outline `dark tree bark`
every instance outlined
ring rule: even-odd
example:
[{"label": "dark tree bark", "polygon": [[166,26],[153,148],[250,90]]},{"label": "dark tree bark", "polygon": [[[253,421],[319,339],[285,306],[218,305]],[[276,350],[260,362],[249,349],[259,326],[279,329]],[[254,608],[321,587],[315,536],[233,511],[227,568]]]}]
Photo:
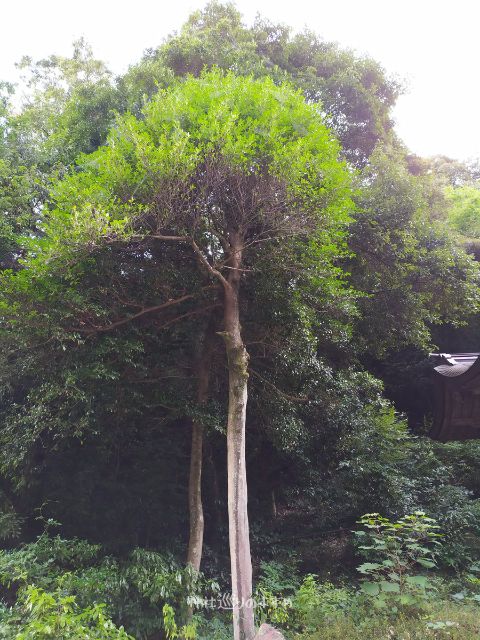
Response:
[{"label": "dark tree bark", "polygon": [[276,519],[278,514],[276,497],[275,488],[271,488],[271,518]]}]

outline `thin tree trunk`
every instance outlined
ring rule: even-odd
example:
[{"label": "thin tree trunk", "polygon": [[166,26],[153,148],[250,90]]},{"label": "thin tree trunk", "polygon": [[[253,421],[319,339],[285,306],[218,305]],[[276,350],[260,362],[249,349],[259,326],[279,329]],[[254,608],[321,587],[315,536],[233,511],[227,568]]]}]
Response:
[{"label": "thin tree trunk", "polygon": [[247,397],[248,367],[248,354],[242,339],[239,310],[240,269],[242,264],[241,242],[236,234],[231,234],[232,251],[228,281],[228,286],[224,287],[225,294],[224,309],[224,337],[228,362],[229,378],[229,398],[227,432],[228,506],[233,608],[234,640],[252,640],[255,634],[252,595],[252,572],[247,505],[247,488],[245,446],[245,432]]},{"label": "thin tree trunk", "polygon": [[273,519],[277,519],[277,506],[275,490],[273,487],[271,490],[271,515]]},{"label": "thin tree trunk", "polygon": [[187,558],[187,564],[194,568],[198,572],[200,569],[203,545],[204,525],[204,519],[202,499],[202,468],[203,446],[203,425],[196,419],[192,421],[192,438],[190,464],[189,489],[188,493],[189,505],[189,518],[190,522],[189,533],[189,540]]},{"label": "thin tree trunk", "polygon": [[214,453],[212,447],[208,442],[205,442],[207,450],[206,460],[209,466],[209,482],[210,505],[212,513],[212,519],[211,536],[213,547],[220,539],[223,522],[222,519],[221,506],[222,502],[216,462],[214,458]]},{"label": "thin tree trunk", "polygon": [[[189,517],[190,523],[187,562],[198,572],[200,568],[202,556],[204,531],[204,519],[202,495],[203,438],[204,430],[203,425],[199,419],[195,418],[192,422],[192,438],[190,464],[189,489],[188,495],[189,501]],[[197,402],[200,407],[207,402],[210,376],[211,358],[213,348],[214,332],[214,321],[212,317],[207,327],[197,366],[198,381],[197,394]]]}]

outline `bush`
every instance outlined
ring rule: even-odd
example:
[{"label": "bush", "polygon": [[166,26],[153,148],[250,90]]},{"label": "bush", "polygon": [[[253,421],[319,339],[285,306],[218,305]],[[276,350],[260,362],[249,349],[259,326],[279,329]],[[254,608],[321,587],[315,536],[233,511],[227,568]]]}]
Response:
[{"label": "bush", "polygon": [[122,627],[118,628],[108,617],[105,612],[105,605],[97,604],[81,609],[77,603],[74,595],[64,595],[63,590],[58,589],[54,592],[47,592],[33,585],[30,585],[20,591],[17,605],[3,619],[2,629],[4,639],[29,640],[133,640]]},{"label": "bush", "polygon": [[175,611],[180,622],[185,618],[188,607],[193,606],[204,597],[219,590],[218,585],[187,568],[180,566],[171,555],[136,548],[125,558],[116,558],[103,554],[101,547],[79,540],[66,540],[58,536],[53,537],[43,534],[34,542],[13,550],[0,552],[0,583],[4,585],[3,600],[13,605],[26,587],[33,584],[43,593],[55,593],[62,597],[75,597],[75,605],[82,610],[100,604],[115,623],[124,627],[139,640],[147,638],[164,630],[164,606],[168,605]]},{"label": "bush", "polygon": [[393,614],[421,609],[430,591],[434,588],[429,576],[418,571],[436,569],[437,546],[441,536],[438,532],[439,527],[434,519],[427,517],[425,513],[418,511],[394,522],[376,513],[364,515],[359,522],[366,530],[354,531],[355,535],[362,543],[358,548],[368,561],[359,566],[357,570],[363,575],[369,578],[362,581],[361,590],[372,602],[375,607],[387,610]]},{"label": "bush", "polygon": [[292,607],[291,622],[293,627],[303,631],[313,631],[319,627],[328,626],[333,620],[348,613],[352,613],[356,605],[356,592],[352,589],[335,587],[331,582],[318,583],[313,575],[307,575],[292,601]]}]

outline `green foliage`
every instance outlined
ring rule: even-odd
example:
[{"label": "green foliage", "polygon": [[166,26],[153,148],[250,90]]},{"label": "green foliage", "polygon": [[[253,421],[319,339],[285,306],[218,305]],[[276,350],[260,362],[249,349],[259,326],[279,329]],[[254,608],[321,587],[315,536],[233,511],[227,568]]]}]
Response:
[{"label": "green foliage", "polygon": [[433,220],[428,185],[421,179],[410,174],[402,154],[390,148],[377,148],[362,175],[363,186],[357,193],[358,213],[352,228],[350,246],[355,254],[350,267],[355,288],[366,293],[358,302],[361,312],[356,337],[369,352],[380,358],[407,345],[414,345],[424,351],[428,348],[432,325],[445,323],[460,324],[475,313],[479,303],[478,292],[479,273],[478,264],[462,250],[441,221]]},{"label": "green foliage", "polygon": [[[478,264],[465,254],[460,242],[475,253],[478,168],[443,158],[423,159],[409,156],[393,137],[391,109],[401,88],[375,61],[359,57],[307,31],[298,34],[261,18],[248,28],[233,5],[214,2],[194,13],[181,30],[115,80],[84,42],[75,43],[72,56],[23,61],[28,99],[13,110],[12,87],[0,84],[0,382],[0,536],[11,549],[0,552],[2,635],[38,631],[37,637],[59,637],[58,623],[69,637],[100,637],[121,624],[138,639],[193,634],[193,627],[182,628],[189,605],[195,609],[196,635],[202,640],[225,640],[231,637],[231,615],[202,609],[202,599],[220,591],[217,583],[184,570],[165,549],[183,554],[187,531],[188,440],[192,418],[205,424],[204,502],[206,526],[205,567],[226,582],[225,363],[217,345],[212,359],[210,401],[200,407],[196,401],[195,357],[207,322],[200,309],[222,303],[207,274],[200,272],[188,244],[166,246],[146,236],[178,232],[195,238],[209,262],[223,266],[223,250],[216,236],[239,180],[247,179],[251,194],[263,198],[249,227],[242,278],[242,328],[250,356],[248,429],[250,506],[255,556],[261,567],[257,586],[258,618],[283,627],[288,635],[328,638],[478,638],[478,554],[480,535],[480,454],[476,442],[436,444],[415,435],[384,395],[394,399],[398,411],[414,396],[425,416],[428,393],[404,362],[421,358],[433,342],[477,349],[478,331],[455,335],[446,323],[460,324],[478,309]],[[369,545],[363,594],[349,575],[353,560],[346,534],[361,513],[374,510],[388,515],[374,536],[389,543]],[[435,518],[445,536],[434,557],[419,540],[421,521],[396,520],[397,516],[422,509]],[[45,502],[46,515],[63,523],[64,537],[38,534],[37,507]],[[450,581],[436,582],[439,603],[424,597],[431,562],[442,566]],[[294,562],[279,563],[284,556],[297,557],[303,570],[342,578],[346,586],[299,575]],[[181,306],[182,324],[173,315],[150,310],[191,293]],[[276,235],[270,213],[286,212]],[[410,620],[406,614],[422,610],[424,619]],[[385,608],[402,610],[386,621]],[[399,605],[401,595],[416,601]]]},{"label": "green foliage", "polygon": [[168,640],[173,640],[176,638],[181,638],[185,640],[195,640],[196,636],[196,625],[193,623],[183,625],[179,628],[175,620],[175,613],[171,605],[165,604],[163,608],[163,625],[165,630],[166,636]]},{"label": "green foliage", "polygon": [[51,537],[45,531],[35,542],[23,545],[17,549],[9,550],[1,550],[0,555],[0,582],[8,587],[13,584],[24,585],[32,583],[47,590],[51,588],[62,573],[74,570],[82,570],[97,561],[100,551],[99,545],[94,545],[82,540],[65,540],[59,536]]},{"label": "green foliage", "polygon": [[448,223],[465,238],[472,238],[476,239],[480,238],[480,189],[476,186],[465,185],[465,186],[447,188],[447,200],[450,206],[448,214]]},{"label": "green foliage", "polygon": [[361,544],[357,547],[365,557],[372,560],[359,566],[357,570],[367,577],[362,583],[361,588],[364,594],[372,598],[374,606],[394,614],[411,609],[420,608],[433,586],[429,577],[417,572],[426,569],[430,570],[437,568],[436,557],[437,553],[435,545],[439,545],[439,528],[434,519],[428,517],[422,512],[416,512],[394,522],[376,513],[364,515],[359,522],[366,530],[354,531]]},{"label": "green foliage", "polygon": [[63,590],[59,589],[54,592],[47,592],[33,585],[29,585],[22,590],[15,610],[8,615],[6,625],[2,627],[3,637],[18,640],[46,640],[52,638],[56,640],[134,640],[124,631],[123,627],[118,627],[105,615],[105,605],[97,604],[82,609],[78,606],[75,596],[64,594]]},{"label": "green foliage", "polygon": [[[349,205],[349,180],[343,166],[337,161],[338,147],[321,121],[315,108],[305,103],[300,94],[286,87],[277,87],[268,79],[256,81],[214,71],[197,79],[191,78],[159,93],[145,108],[142,121],[130,116],[121,117],[111,135],[110,144],[91,156],[85,156],[80,163],[81,171],[58,183],[53,191],[57,207],[49,216],[45,229],[48,239],[33,244],[32,249],[37,257],[28,267],[37,269],[54,255],[58,263],[62,252],[64,268],[82,250],[90,250],[108,236],[127,237],[146,232],[150,224],[147,212],[161,192],[167,199],[156,211],[160,228],[174,225],[177,234],[189,232],[192,212],[182,214],[183,200],[202,196],[199,171],[205,162],[223,165],[220,171],[259,176],[263,172],[283,185],[290,206],[303,209],[303,215],[317,214],[317,225],[324,224],[322,235],[318,240],[327,252],[331,243],[341,239],[338,227],[346,222]],[[181,187],[183,194],[173,213],[171,200]],[[263,218],[262,223],[268,226],[271,222]]]},{"label": "green foliage", "polygon": [[311,632],[318,628],[331,625],[338,618],[352,612],[355,605],[355,592],[350,588],[345,587],[339,588],[329,582],[319,583],[313,575],[307,575],[292,600],[292,609],[291,620],[294,626],[303,632]]},{"label": "green foliage", "polygon": [[460,606],[443,601],[429,604],[425,618],[415,618],[399,616],[393,620],[374,613],[370,609],[362,620],[347,615],[339,617],[327,625],[321,626],[316,631],[295,636],[300,640],[356,640],[367,638],[371,640],[383,640],[390,638],[405,640],[475,640],[480,630],[478,619],[478,608]]},{"label": "green foliage", "polygon": [[[241,15],[232,4],[212,1],[202,10],[193,13],[180,32],[167,40],[165,44],[148,53],[143,63],[146,71],[154,62],[161,62],[177,76],[189,74],[199,75],[205,67],[210,68],[215,65],[241,75],[270,76],[278,83],[288,81],[301,89],[308,101],[321,103],[331,126],[340,140],[345,154],[352,163],[360,165],[366,162],[377,142],[391,138],[392,121],[389,112],[400,91],[400,85],[394,78],[388,77],[382,67],[372,59],[356,57],[351,51],[342,49],[334,43],[326,42],[309,30],[293,35],[287,26],[258,17],[251,29],[243,24]],[[145,77],[146,89],[150,85]]]},{"label": "green foliage", "polygon": [[254,595],[256,620],[259,625],[265,621],[276,625],[285,626],[290,618],[291,602],[291,598],[293,594],[298,587],[299,581],[299,577],[296,568],[277,561],[272,561],[268,562],[262,562],[260,569],[261,572],[257,581]]},{"label": "green foliage", "polygon": [[17,262],[19,247],[19,234],[35,228],[36,208],[39,203],[39,191],[35,171],[24,166],[18,166],[13,159],[3,158],[0,154],[0,269],[14,268]]},{"label": "green foliage", "polygon": [[[99,611],[104,609],[115,622],[123,626],[139,640],[146,638],[164,628],[166,622],[172,635],[176,627],[174,610],[183,620],[189,607],[197,608],[203,599],[216,594],[219,588],[215,581],[209,581],[189,568],[182,568],[171,556],[137,548],[126,558],[116,558],[106,555],[98,545],[93,545],[81,540],[66,540],[58,536],[52,537],[44,533],[37,541],[14,550],[0,552],[0,582],[5,586],[4,597],[18,589],[19,596],[32,585],[41,593],[46,593],[49,599],[64,596],[72,599],[72,611],[78,608],[90,612],[91,603],[102,603]],[[195,626],[177,629],[179,633],[194,633]]]},{"label": "green foliage", "polygon": [[26,101],[22,110],[10,123],[10,135],[25,163],[29,165],[37,165],[46,173],[54,167],[58,169],[70,165],[80,152],[91,152],[103,143],[113,120],[113,111],[120,106],[117,92],[111,80],[111,75],[103,62],[94,58],[91,48],[81,39],[73,43],[73,54],[71,58],[54,55],[36,62],[25,56],[19,66],[24,75],[24,82],[27,86]]},{"label": "green foliage", "polygon": [[232,625],[230,620],[231,616],[221,616],[217,614],[217,615],[208,620],[204,620],[198,630],[198,640],[230,640],[233,633]]},{"label": "green foliage", "polygon": [[299,587],[299,577],[298,570],[293,558],[290,563],[275,561],[262,561],[260,567],[260,574],[257,580],[257,585],[274,593],[291,594]]}]

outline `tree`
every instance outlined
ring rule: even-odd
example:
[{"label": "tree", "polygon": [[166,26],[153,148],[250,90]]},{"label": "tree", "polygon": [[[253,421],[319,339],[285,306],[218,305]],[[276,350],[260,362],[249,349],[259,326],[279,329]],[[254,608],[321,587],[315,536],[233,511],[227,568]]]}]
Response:
[{"label": "tree", "polygon": [[378,148],[361,174],[360,189],[356,193],[357,212],[351,231],[349,245],[355,254],[350,261],[351,279],[354,288],[366,294],[358,301],[361,312],[356,328],[358,341],[372,356],[381,357],[410,345],[427,351],[430,343],[432,326],[448,322],[461,322],[476,311],[479,303],[478,292],[478,268],[474,261],[459,247],[443,222],[435,219],[431,185],[428,178],[412,176],[401,152],[388,148]]},{"label": "tree", "polygon": [[21,111],[11,120],[9,129],[10,145],[15,147],[23,163],[29,166],[36,165],[43,172],[48,172],[55,168],[61,170],[73,163],[80,153],[91,152],[105,142],[107,134],[114,121],[114,112],[122,107],[120,96],[113,82],[111,73],[103,62],[94,58],[91,47],[81,38],[73,43],[73,54],[71,58],[54,55],[37,61],[25,56],[18,65],[23,74],[25,93]]},{"label": "tree", "polygon": [[448,214],[448,223],[465,238],[479,239],[480,235],[480,187],[466,185],[457,188],[451,187],[447,187],[447,200],[450,205],[450,210]]},{"label": "tree", "polygon": [[[335,275],[332,261],[338,256],[350,205],[348,172],[337,159],[339,148],[314,105],[307,105],[300,94],[286,87],[277,87],[269,80],[256,81],[214,71],[196,79],[191,78],[159,94],[145,109],[142,121],[130,116],[119,119],[107,146],[81,160],[79,170],[57,184],[54,193],[56,207],[49,215],[45,228],[46,238],[36,243],[24,279],[50,278],[53,269],[71,272],[81,257],[105,245],[115,248],[135,244],[143,257],[160,245],[178,245],[180,251],[186,249],[201,278],[193,290],[184,282],[184,294],[175,300],[169,299],[156,307],[169,308],[194,298],[201,309],[220,302],[222,306],[221,334],[224,340],[228,374],[228,416],[227,423],[229,524],[235,639],[248,640],[253,637],[252,581],[248,522],[245,456],[245,428],[248,382],[248,355],[242,335],[240,313],[243,285],[257,269],[266,269],[281,256],[293,273],[291,287],[302,270],[315,272],[314,259]],[[79,316],[76,331],[88,330]]]},{"label": "tree", "polygon": [[388,76],[379,63],[369,58],[356,56],[352,51],[340,48],[336,43],[326,42],[309,29],[293,36],[289,27],[258,17],[251,28],[243,23],[241,14],[231,2],[221,3],[214,0],[208,3],[204,9],[193,12],[178,34],[172,36],[156,49],[147,52],[142,62],[132,68],[125,76],[125,87],[133,89],[133,103],[138,103],[138,93],[150,96],[168,79],[168,70],[177,77],[192,74],[198,76],[204,68],[220,67],[240,75],[269,76],[277,83],[288,82],[301,89],[307,100],[321,104],[326,122],[334,131],[341,143],[343,155],[355,166],[365,166],[377,143],[390,141],[394,138],[393,123],[390,113],[401,90],[401,85],[397,79]]}]

